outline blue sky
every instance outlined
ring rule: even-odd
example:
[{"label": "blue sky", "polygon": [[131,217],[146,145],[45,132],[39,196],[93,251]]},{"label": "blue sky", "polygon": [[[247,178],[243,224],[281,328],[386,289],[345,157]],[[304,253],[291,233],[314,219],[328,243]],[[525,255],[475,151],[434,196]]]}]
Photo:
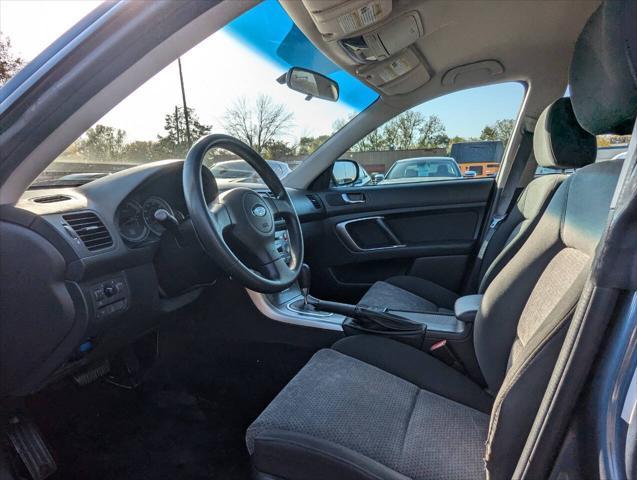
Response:
[{"label": "blue sky", "polygon": [[509,83],[485,86],[457,92],[435,99],[415,108],[427,116],[433,114],[438,115],[447,129],[447,134],[452,137],[457,135],[463,137],[477,137],[485,125],[492,124],[499,119],[510,118],[516,118],[524,95],[524,88],[522,84],[509,82]]}]

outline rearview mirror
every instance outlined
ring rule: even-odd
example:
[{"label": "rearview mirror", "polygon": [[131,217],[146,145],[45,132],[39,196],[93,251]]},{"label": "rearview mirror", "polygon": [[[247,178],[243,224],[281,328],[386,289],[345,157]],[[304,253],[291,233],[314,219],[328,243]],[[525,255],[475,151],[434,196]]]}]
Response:
[{"label": "rearview mirror", "polygon": [[305,100],[309,100],[315,97],[326,100],[336,102],[339,97],[339,87],[337,82],[319,73],[306,69],[298,67],[292,67],[286,74],[278,78],[279,83],[286,83],[289,88],[307,95]]},{"label": "rearview mirror", "polygon": [[471,170],[466,170],[463,174],[464,177],[469,178],[474,178],[478,175],[477,174],[475,171]]},{"label": "rearview mirror", "polygon": [[360,173],[360,169],[358,163],[354,161],[345,159],[340,159],[335,161],[332,168],[332,172],[333,184],[336,186],[343,186],[352,185],[359,179]]}]

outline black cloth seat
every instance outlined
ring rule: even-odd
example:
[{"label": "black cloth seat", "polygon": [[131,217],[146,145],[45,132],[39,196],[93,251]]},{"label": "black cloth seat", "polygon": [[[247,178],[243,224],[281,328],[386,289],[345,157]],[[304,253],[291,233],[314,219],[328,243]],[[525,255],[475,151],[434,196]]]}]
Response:
[{"label": "black cloth seat", "polygon": [[267,478],[304,479],[335,478],[443,479],[483,478],[485,461],[492,478],[509,478],[547,384],[572,314],[585,282],[596,246],[604,229],[612,197],[621,168],[621,161],[599,163],[580,169],[561,185],[530,238],[486,290],[472,335],[480,368],[493,397],[467,378],[415,348],[386,339],[364,336],[349,337],[317,353],[247,430],[246,441],[255,469]]},{"label": "black cloth seat", "polygon": [[459,403],[488,414],[492,408],[493,398],[481,387],[466,376],[430,355],[420,350],[390,339],[369,335],[358,335],[339,340],[331,347],[336,351],[369,364],[409,382],[420,388],[445,397]]},{"label": "black cloth seat", "polygon": [[[529,236],[559,185],[564,181],[566,175],[556,173],[539,177],[529,183],[510,212],[493,235],[483,256],[478,275],[478,293],[483,293],[508,261],[512,258]],[[536,160],[540,166],[563,169],[579,168],[594,162],[597,148],[595,136],[587,132],[577,123],[570,98],[562,98],[552,104],[538,122],[534,139],[534,151]],[[396,310],[452,313],[454,303],[459,294],[428,280],[408,275],[392,277],[384,281],[375,282],[360,300],[358,304],[379,307],[385,307]]]},{"label": "black cloth seat", "polygon": [[[483,471],[483,455],[490,415],[421,388],[417,385],[364,361],[337,350],[359,349],[358,340],[367,346],[364,336],[349,344],[336,344],[334,349],[321,349],[247,430],[246,441],[256,471],[267,474],[261,478],[294,479],[398,479],[417,478],[466,479],[479,478]],[[384,340],[376,346],[381,357],[394,351],[396,341]],[[427,355],[411,347],[397,344],[402,349],[414,350],[414,355]]]},{"label": "black cloth seat", "polygon": [[[277,396],[246,431],[246,442],[257,479],[341,479],[440,480],[486,478],[495,480],[511,478],[551,376],[578,301],[585,286],[598,243],[606,226],[609,210],[622,165],[621,161],[610,161],[582,167],[560,185],[528,238],[487,287],[474,323],[473,338],[476,356],[490,392],[495,393],[490,411],[490,395],[412,347],[367,336],[356,336],[337,342],[332,348],[320,350]],[[625,3],[605,2],[592,16],[576,44],[574,58],[582,58],[582,65],[597,65],[597,58],[614,59],[606,68],[622,68],[611,76],[627,80],[608,88],[634,89],[625,72],[630,57],[623,54],[625,36],[618,36],[615,26],[623,23]],[[577,115],[587,120],[597,134],[602,125],[626,127],[625,105],[592,102],[588,111],[584,96]],[[569,82],[574,99],[582,89],[582,82],[595,81],[597,72],[584,70],[574,61]],[[637,95],[631,96],[629,111],[637,112]],[[615,93],[606,96],[622,102],[623,96]],[[546,119],[546,110],[539,119],[540,127]],[[617,39],[614,43],[606,41],[605,34]]]},{"label": "black cloth seat", "polygon": [[459,294],[428,280],[413,276],[404,275],[392,277],[384,281],[375,282],[359,302],[359,305],[364,305],[389,308],[403,311],[453,313],[454,303]]}]

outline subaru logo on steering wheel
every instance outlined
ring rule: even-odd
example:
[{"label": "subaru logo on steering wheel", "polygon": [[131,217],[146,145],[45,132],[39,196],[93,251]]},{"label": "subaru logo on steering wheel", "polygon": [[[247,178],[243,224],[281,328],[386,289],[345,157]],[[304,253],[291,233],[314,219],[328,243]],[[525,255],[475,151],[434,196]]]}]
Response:
[{"label": "subaru logo on steering wheel", "polygon": [[265,207],[261,205],[255,205],[252,209],[252,214],[255,216],[259,217],[263,217],[266,215],[267,211]]}]

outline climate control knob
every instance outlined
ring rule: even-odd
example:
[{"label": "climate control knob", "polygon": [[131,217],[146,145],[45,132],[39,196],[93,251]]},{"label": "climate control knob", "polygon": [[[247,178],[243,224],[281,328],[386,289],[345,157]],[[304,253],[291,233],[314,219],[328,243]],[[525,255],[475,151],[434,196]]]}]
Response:
[{"label": "climate control knob", "polygon": [[117,288],[114,286],[110,285],[106,285],[103,289],[103,292],[106,297],[110,297],[114,296],[117,292]]}]

